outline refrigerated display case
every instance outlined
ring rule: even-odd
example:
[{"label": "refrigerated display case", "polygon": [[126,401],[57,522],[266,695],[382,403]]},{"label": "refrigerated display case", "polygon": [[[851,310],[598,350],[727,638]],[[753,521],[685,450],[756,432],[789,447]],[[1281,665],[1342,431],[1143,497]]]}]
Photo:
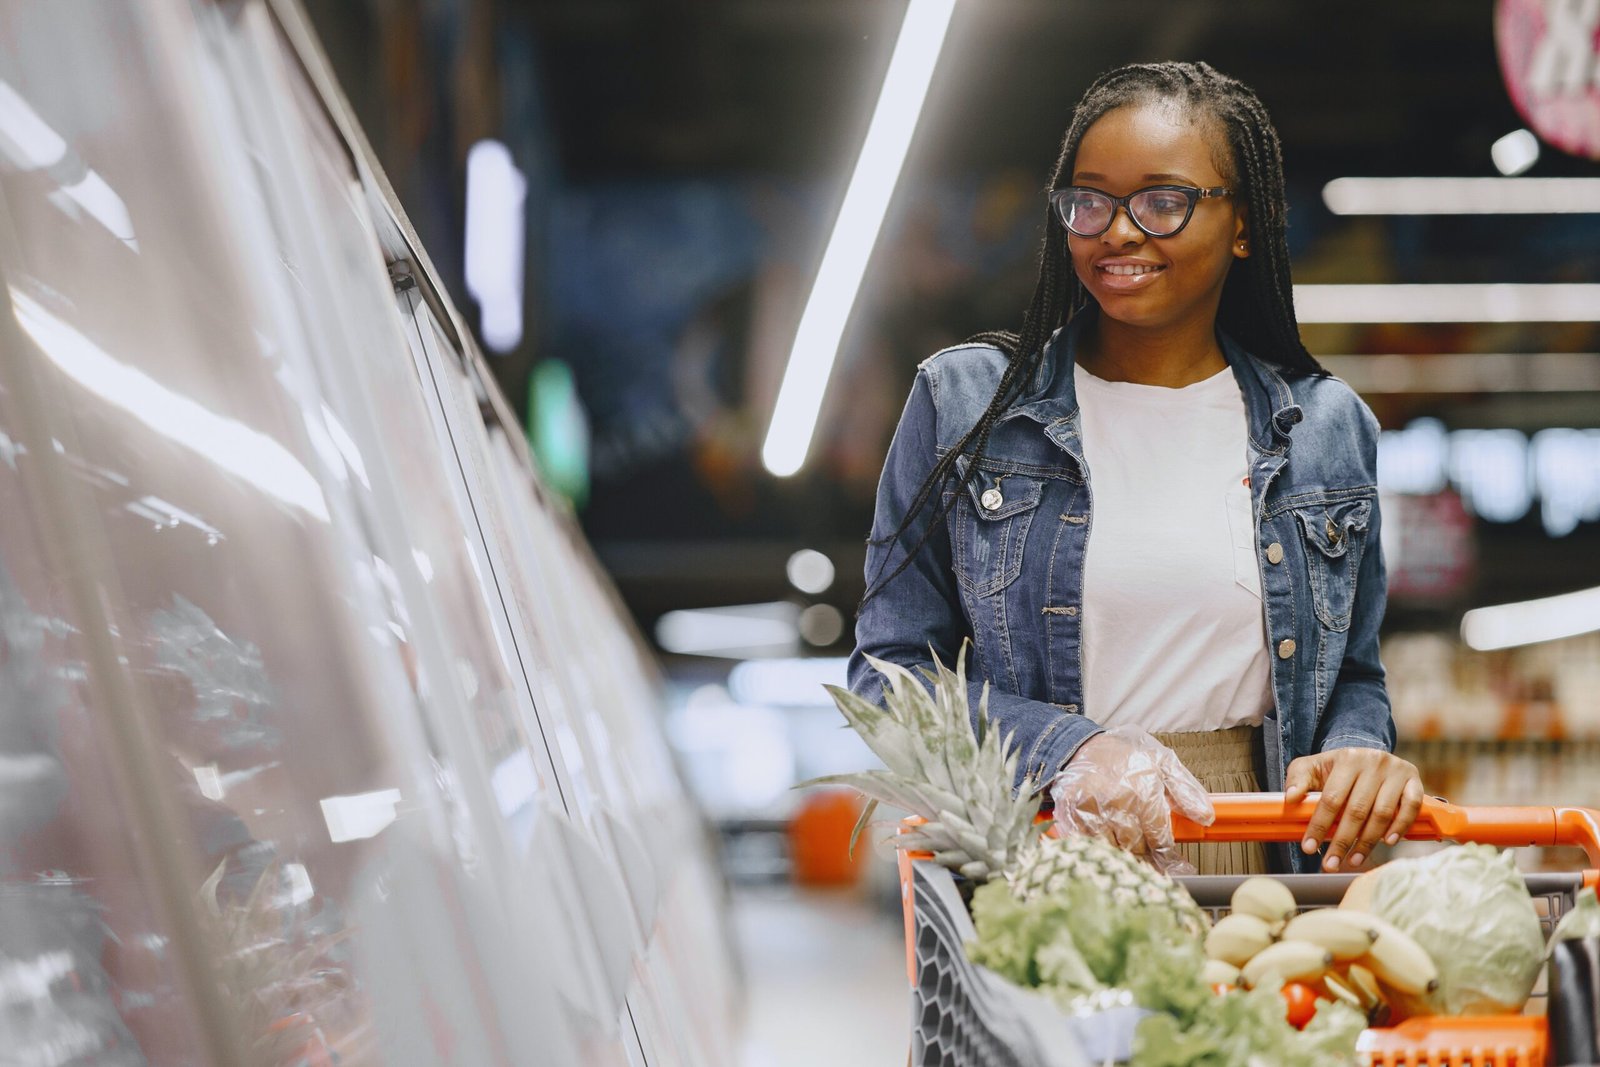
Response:
[{"label": "refrigerated display case", "polygon": [[0,12],[0,262],[8,303],[0,319],[0,976],[0,1044],[32,1063],[195,1063],[717,1064],[731,1062],[734,991],[715,875],[660,730],[658,688],[623,615],[570,520],[540,493],[526,452],[504,439],[505,407],[403,219],[293,2],[70,5],[38,1]]}]

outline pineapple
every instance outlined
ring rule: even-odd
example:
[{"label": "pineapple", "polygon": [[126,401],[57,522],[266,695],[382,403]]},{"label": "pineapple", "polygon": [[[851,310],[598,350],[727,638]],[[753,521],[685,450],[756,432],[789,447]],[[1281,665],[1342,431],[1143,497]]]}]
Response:
[{"label": "pineapple", "polygon": [[988,718],[988,688],[985,684],[974,725],[969,709],[964,642],[952,672],[934,654],[934,670],[920,669],[933,687],[932,693],[903,666],[869,657],[870,664],[888,679],[883,709],[840,687],[826,686],[845,718],[887,768],[818,778],[806,784],[840,784],[854,787],[870,799],[852,834],[851,848],[880,801],[922,817],[927,822],[899,838],[902,847],[931,851],[936,861],[979,883],[1000,874],[1034,833],[1032,827],[1039,808],[1035,782],[1029,777],[1013,795],[1012,784],[1018,756],[1008,736],[1002,738]]},{"label": "pineapple", "polygon": [[1100,839],[1077,835],[1061,838],[1040,837],[1020,852],[1006,876],[1013,895],[1022,901],[1061,892],[1074,882],[1087,882],[1102,891],[1112,904],[1127,908],[1146,907],[1169,911],[1184,931],[1202,938],[1209,926],[1205,914],[1185,889],[1125,851]]}]

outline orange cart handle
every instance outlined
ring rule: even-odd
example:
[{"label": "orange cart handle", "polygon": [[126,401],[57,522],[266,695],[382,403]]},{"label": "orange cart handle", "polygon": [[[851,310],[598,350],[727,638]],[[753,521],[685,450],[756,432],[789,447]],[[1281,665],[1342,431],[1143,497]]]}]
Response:
[{"label": "orange cart handle", "polygon": [[[1575,845],[1585,850],[1590,866],[1600,867],[1600,810],[1575,807],[1541,807],[1459,806],[1431,797],[1424,800],[1420,814],[1405,836],[1411,840],[1474,842],[1506,847]],[[1283,793],[1252,793],[1211,795],[1217,818],[1211,826],[1203,826],[1174,813],[1174,836],[1179,842],[1300,841],[1315,811],[1320,794],[1314,793],[1292,806],[1285,803]]]}]

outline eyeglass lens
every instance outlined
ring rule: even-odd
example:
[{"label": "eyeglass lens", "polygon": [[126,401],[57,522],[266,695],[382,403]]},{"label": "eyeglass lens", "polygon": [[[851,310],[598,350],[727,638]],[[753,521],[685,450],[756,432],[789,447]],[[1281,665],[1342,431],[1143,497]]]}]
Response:
[{"label": "eyeglass lens", "polygon": [[[1183,227],[1190,209],[1190,197],[1176,190],[1153,189],[1137,192],[1128,202],[1128,209],[1138,225],[1152,236],[1169,236]],[[1108,228],[1112,220],[1114,203],[1111,197],[1093,190],[1074,190],[1062,203],[1062,214],[1069,229],[1080,235],[1097,236]]]}]

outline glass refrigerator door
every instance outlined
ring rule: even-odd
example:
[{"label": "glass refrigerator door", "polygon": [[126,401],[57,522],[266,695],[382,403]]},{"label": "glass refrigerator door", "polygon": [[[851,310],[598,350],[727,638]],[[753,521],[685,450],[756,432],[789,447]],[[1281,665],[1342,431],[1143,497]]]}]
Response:
[{"label": "glass refrigerator door", "polygon": [[[322,361],[341,354],[306,287],[311,260],[285,260],[271,237],[269,175],[220,110],[235,67],[214,62],[221,12],[211,6],[33,4],[8,7],[0,40],[1,271],[8,291],[3,335],[5,562],[28,577],[3,584],[4,664],[29,663],[25,722],[0,763],[29,799],[5,834],[4,936],[35,915],[55,941],[0,945],[7,971],[49,957],[27,988],[35,1006],[78,993],[49,1049],[96,1042],[132,1063],[527,1063],[530,1033],[544,1062],[576,1062],[577,1053],[540,972],[486,946],[486,932],[510,928],[495,853],[472,794],[492,791],[468,757],[514,756],[527,739],[480,725],[471,745],[429,733],[469,685],[438,642],[438,606],[400,570],[397,535],[378,525],[399,506],[367,440],[358,442]],[[494,677],[484,675],[474,713],[495,723]],[[42,905],[39,886],[66,887]]]},{"label": "glass refrigerator door", "polygon": [[[318,373],[348,436],[367,445],[360,497],[370,525],[392,566],[385,567],[401,602],[390,625],[418,634],[419,670],[435,700],[425,702],[428,729],[454,768],[453,781],[478,827],[476,836],[522,936],[487,930],[482,952],[500,956],[502,969],[537,969],[560,992],[585,1063],[624,1063],[634,1029],[619,1017],[620,991],[608,973],[618,966],[591,943],[586,907],[606,901],[604,887],[578,883],[575,852],[587,847],[568,821],[544,736],[486,590],[457,460],[441,445],[409,347],[368,209],[369,200],[344,149],[278,33],[264,18],[233,22],[240,30],[229,69],[256,69],[271,91],[240,99],[241,123],[258,158],[269,160],[275,177],[271,210],[280,254],[306,283],[298,302],[316,326],[308,332],[318,353]],[[291,101],[297,106],[270,112],[260,101]],[[615,914],[602,914],[604,924],[615,926]],[[507,1014],[527,1013],[508,1002]]]}]

